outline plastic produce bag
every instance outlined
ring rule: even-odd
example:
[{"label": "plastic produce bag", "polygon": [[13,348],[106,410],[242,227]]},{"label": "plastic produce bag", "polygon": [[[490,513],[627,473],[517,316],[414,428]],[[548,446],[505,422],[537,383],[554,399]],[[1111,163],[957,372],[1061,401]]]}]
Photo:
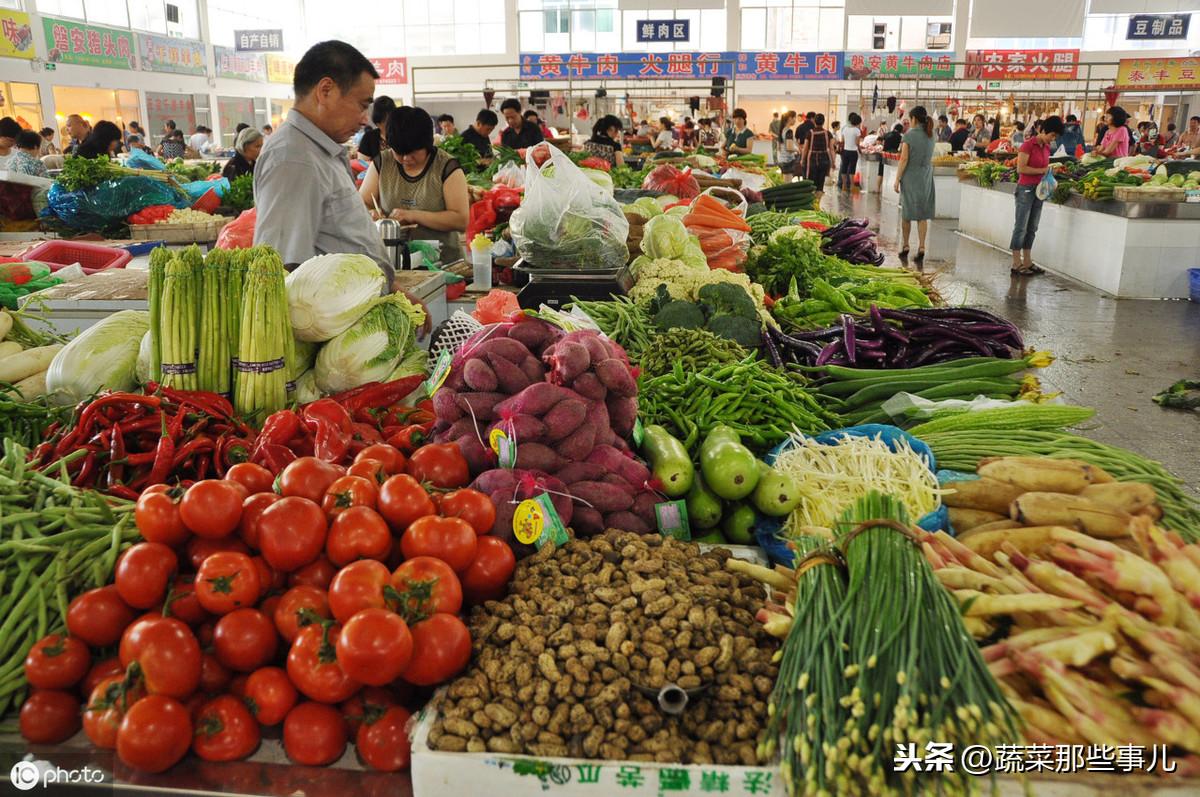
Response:
[{"label": "plastic produce bag", "polygon": [[141,176],[131,176],[102,182],[90,190],[65,191],[57,183],[49,188],[47,214],[55,216],[69,227],[83,231],[99,231],[121,222],[129,216],[148,206],[166,204],[181,208],[189,207],[192,201],[187,194],[179,192],[163,181]]},{"label": "plastic produce bag", "polygon": [[576,270],[619,269],[630,260],[627,245],[629,226],[620,206],[611,194],[595,184],[559,149],[541,143],[527,151],[527,181],[524,201],[511,217],[510,228],[517,250],[531,268]]},{"label": "plastic produce bag", "polygon": [[224,226],[218,236],[215,246],[222,249],[233,249],[248,248],[253,246],[256,218],[256,208],[250,208],[242,213],[233,221]]},{"label": "plastic produce bag", "polygon": [[226,178],[222,177],[215,180],[202,180],[185,183],[182,187],[193,203],[210,190],[215,190],[218,195],[222,197],[230,190],[230,181]]},{"label": "plastic produce bag", "polygon": [[525,168],[517,163],[507,163],[499,168],[493,178],[493,183],[515,189],[519,189],[525,186],[526,179]]},{"label": "plastic produce bag", "polygon": [[139,149],[134,149],[126,159],[125,164],[127,167],[137,169],[149,169],[161,171],[165,170],[165,164],[159,159],[146,151]]},{"label": "plastic produce bag", "polygon": [[483,324],[491,324],[503,322],[512,314],[520,310],[516,295],[509,291],[494,289],[476,300],[476,309],[470,314]]},{"label": "plastic produce bag", "polygon": [[1044,201],[1051,197],[1057,185],[1057,181],[1051,171],[1047,171],[1039,182],[1035,190],[1035,194],[1038,199]]},{"label": "plastic produce bag", "polygon": [[660,191],[684,199],[689,199],[695,197],[701,192],[698,182],[692,175],[690,168],[682,171],[671,165],[665,164],[657,167],[647,174],[643,181],[642,188],[646,190]]}]

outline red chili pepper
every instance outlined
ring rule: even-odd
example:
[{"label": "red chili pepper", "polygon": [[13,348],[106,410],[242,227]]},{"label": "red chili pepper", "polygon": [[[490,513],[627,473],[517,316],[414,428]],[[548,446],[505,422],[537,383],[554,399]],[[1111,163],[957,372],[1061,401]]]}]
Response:
[{"label": "red chili pepper", "polygon": [[393,405],[413,392],[424,380],[419,374],[383,383],[372,383],[329,398],[342,406],[351,414],[355,414],[362,409],[386,407]]},{"label": "red chili pepper", "polygon": [[[175,442],[173,437],[169,434],[165,416],[160,416],[162,432],[156,448],[154,464],[146,479],[147,484],[157,484],[165,482],[172,469],[175,449]],[[182,417],[181,413],[177,418]]]},{"label": "red chili pepper", "polygon": [[[201,436],[189,441],[178,449],[173,456],[172,466],[171,470],[177,470],[186,462],[198,454],[204,454],[212,451],[215,446],[214,441],[207,436]],[[209,459],[205,456],[201,461]]]},{"label": "red chili pepper", "polygon": [[427,428],[421,424],[410,424],[388,438],[386,442],[397,448],[406,455],[411,454],[427,441]]},{"label": "red chili pepper", "polygon": [[353,434],[353,423],[349,411],[332,399],[319,399],[302,408],[302,423],[314,438],[314,455],[324,461],[336,463],[341,461],[348,452]]},{"label": "red chili pepper", "polygon": [[117,497],[136,501],[139,497],[140,493],[122,484],[116,484],[110,486],[107,491],[109,494]]},{"label": "red chili pepper", "polygon": [[270,443],[263,446],[256,446],[251,458],[251,461],[266,468],[274,474],[278,474],[289,464],[297,458],[296,452],[284,445]]},{"label": "red chili pepper", "polygon": [[107,487],[110,491],[115,487],[122,485],[124,473],[124,463],[126,455],[124,436],[118,424],[114,424],[111,435],[110,452],[110,458],[107,475]]},{"label": "red chili pepper", "polygon": [[303,426],[300,418],[294,411],[285,409],[277,411],[269,416],[264,423],[258,435],[255,446],[256,450],[261,446],[271,444],[284,445],[303,431]]},{"label": "red chili pepper", "polygon": [[71,481],[72,485],[78,487],[90,487],[94,485],[94,480],[97,463],[97,455],[96,451],[92,450],[83,459],[81,468]]}]

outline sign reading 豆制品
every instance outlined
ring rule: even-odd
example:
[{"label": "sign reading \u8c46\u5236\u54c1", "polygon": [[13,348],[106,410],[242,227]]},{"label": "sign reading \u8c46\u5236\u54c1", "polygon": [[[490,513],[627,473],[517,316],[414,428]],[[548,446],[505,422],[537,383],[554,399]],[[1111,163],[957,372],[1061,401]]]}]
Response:
[{"label": "sign reading \u8c46\u5236\u54c1", "polygon": [[408,72],[407,59],[403,57],[385,57],[383,58],[370,58],[371,62],[379,76],[377,82],[383,84],[406,84],[408,80]]},{"label": "sign reading \u8c46\u5236\u54c1", "polygon": [[843,76],[849,80],[862,79],[878,76],[888,76],[946,78],[954,78],[954,54],[945,52],[845,52]]},{"label": "sign reading \u8c46\u5236\u54c1", "polygon": [[1125,40],[1187,40],[1190,26],[1190,13],[1180,13],[1178,14],[1138,14],[1130,16]]},{"label": "sign reading \u8c46\u5236\u54c1", "polygon": [[1121,91],[1140,90],[1193,90],[1200,89],[1200,56],[1190,58],[1129,58],[1120,60],[1114,88]]},{"label": "sign reading \u8c46\u5236\u54c1", "polygon": [[264,29],[262,30],[234,30],[235,50],[239,52],[278,52],[283,50],[283,29]]},{"label": "sign reading \u8c46\u5236\u54c1", "polygon": [[1076,78],[1080,53],[1079,49],[1033,49],[1029,50],[989,50],[969,51],[966,56],[967,65],[965,75],[967,79],[1000,80],[1071,80]]},{"label": "sign reading \u8c46\u5236\u54c1", "polygon": [[91,25],[76,21],[49,17],[42,17],[49,62],[121,69],[135,69],[133,32]]}]

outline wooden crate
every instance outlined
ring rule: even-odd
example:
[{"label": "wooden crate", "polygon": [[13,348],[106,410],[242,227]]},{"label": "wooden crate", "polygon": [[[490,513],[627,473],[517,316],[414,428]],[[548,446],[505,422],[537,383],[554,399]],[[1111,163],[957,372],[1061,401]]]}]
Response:
[{"label": "wooden crate", "polygon": [[161,240],[167,243],[194,243],[215,241],[223,227],[232,220],[227,218],[219,217],[205,223],[166,223],[143,225],[130,225],[132,240]]},{"label": "wooden crate", "polygon": [[1182,188],[1167,186],[1152,187],[1116,186],[1114,190],[1114,198],[1121,201],[1144,202],[1180,202],[1185,199],[1186,193]]}]

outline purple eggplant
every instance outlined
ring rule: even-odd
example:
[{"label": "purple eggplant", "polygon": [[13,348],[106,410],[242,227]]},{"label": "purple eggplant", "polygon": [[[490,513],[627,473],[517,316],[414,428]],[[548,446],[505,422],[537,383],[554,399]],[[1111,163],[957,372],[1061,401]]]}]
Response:
[{"label": "purple eggplant", "polygon": [[856,328],[852,318],[848,315],[842,314],[841,319],[844,332],[843,339],[843,344],[848,361],[852,364],[856,363],[857,355],[855,344],[856,334]]},{"label": "purple eggplant", "polygon": [[772,365],[776,367],[782,367],[783,361],[780,352],[776,345],[770,330],[769,329],[761,334],[763,346],[767,352],[768,358]]},{"label": "purple eggplant", "polygon": [[815,365],[824,365],[829,363],[832,358],[840,353],[844,356],[845,352],[842,340],[835,340],[824,347],[816,360]]}]

